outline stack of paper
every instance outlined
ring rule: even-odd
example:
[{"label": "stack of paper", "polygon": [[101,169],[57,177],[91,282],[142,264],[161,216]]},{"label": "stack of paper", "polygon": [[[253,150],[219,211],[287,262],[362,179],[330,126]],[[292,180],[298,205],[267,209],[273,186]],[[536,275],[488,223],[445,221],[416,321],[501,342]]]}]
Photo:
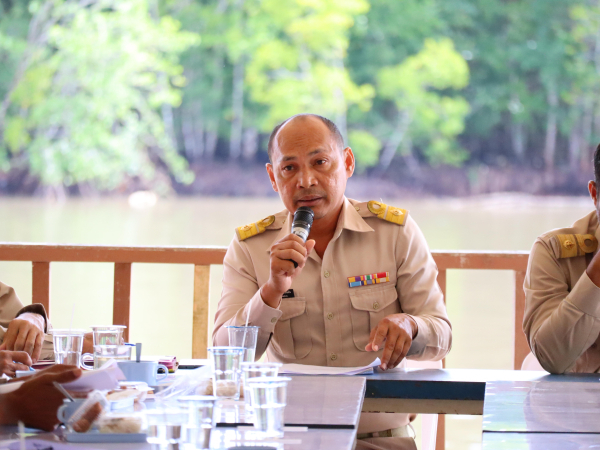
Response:
[{"label": "stack of paper", "polygon": [[279,371],[280,374],[291,374],[314,375],[348,375],[371,374],[373,373],[373,368],[380,365],[382,361],[378,358],[368,365],[357,367],[336,367],[320,366],[296,364],[284,364]]}]

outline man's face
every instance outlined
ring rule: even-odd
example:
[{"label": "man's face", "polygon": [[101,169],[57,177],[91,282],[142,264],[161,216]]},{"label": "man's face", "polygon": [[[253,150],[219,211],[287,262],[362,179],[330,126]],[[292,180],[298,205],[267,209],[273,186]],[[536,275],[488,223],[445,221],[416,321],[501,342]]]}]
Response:
[{"label": "man's face", "polygon": [[347,180],[354,172],[354,157],[350,148],[340,151],[329,129],[318,118],[301,116],[290,120],[279,131],[274,142],[272,156],[272,164],[267,164],[267,170],[274,190],[279,193],[286,208],[293,214],[300,206],[307,206],[313,209],[316,220],[329,217],[338,214],[341,208]]}]

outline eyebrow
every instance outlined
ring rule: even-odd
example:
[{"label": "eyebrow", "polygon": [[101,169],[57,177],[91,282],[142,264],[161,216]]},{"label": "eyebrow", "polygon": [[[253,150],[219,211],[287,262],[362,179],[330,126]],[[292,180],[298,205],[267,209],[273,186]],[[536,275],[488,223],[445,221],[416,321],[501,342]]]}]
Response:
[{"label": "eyebrow", "polygon": [[[293,156],[285,156],[287,157],[283,157],[280,162],[289,162],[289,161],[297,159],[297,157]],[[323,150],[321,149],[317,149],[312,151],[308,154],[308,156],[312,156],[323,152]]]}]

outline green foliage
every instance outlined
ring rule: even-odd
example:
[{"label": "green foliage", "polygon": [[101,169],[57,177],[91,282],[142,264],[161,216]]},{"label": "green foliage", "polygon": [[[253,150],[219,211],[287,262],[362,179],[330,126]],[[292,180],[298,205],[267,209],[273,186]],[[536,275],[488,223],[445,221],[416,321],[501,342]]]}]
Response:
[{"label": "green foliage", "polygon": [[355,156],[357,168],[360,171],[367,167],[372,167],[378,164],[379,160],[379,155],[381,148],[381,142],[374,136],[368,132],[363,130],[353,130],[349,132],[349,143]]},{"label": "green foliage", "polygon": [[13,153],[20,150],[26,154],[32,173],[39,176],[44,184],[53,185],[92,182],[102,188],[113,189],[126,177],[137,176],[149,180],[153,179],[156,160],[162,161],[175,177],[185,183],[192,179],[185,162],[177,153],[166,131],[158,109],[163,104],[180,105],[183,67],[178,64],[177,55],[198,42],[198,36],[180,30],[177,22],[168,16],[155,21],[150,15],[145,0],[103,0],[85,8],[71,2],[56,2],[49,20],[54,24],[49,30],[47,42],[36,51],[24,75],[10,97],[14,116],[7,121],[4,140]]}]

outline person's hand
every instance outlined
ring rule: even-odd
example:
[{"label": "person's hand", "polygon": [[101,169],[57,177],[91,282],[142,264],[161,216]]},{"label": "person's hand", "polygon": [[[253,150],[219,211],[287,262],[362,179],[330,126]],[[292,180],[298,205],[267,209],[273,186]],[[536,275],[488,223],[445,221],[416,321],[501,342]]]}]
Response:
[{"label": "person's hand", "polygon": [[56,365],[37,374],[26,381],[17,390],[0,396],[0,424],[11,425],[20,421],[29,427],[41,429],[47,431],[52,431],[59,422],[56,412],[59,407],[63,403],[64,395],[54,386],[52,382],[65,383],[73,381],[81,376],[82,370],[73,366]]},{"label": "person's hand", "polygon": [[[304,243],[301,238],[293,234],[290,234],[274,244],[270,250],[270,278],[261,289],[261,297],[266,304],[277,309],[282,296],[291,286],[293,279],[300,274],[306,262],[308,256],[315,245],[315,241],[311,239]],[[294,267],[293,260],[297,263],[299,267]]]},{"label": "person's hand", "polygon": [[32,313],[25,313],[10,321],[8,328],[4,336],[3,342],[0,346],[0,350],[19,351],[25,351],[30,355],[34,363],[38,360],[41,354],[43,338],[44,338],[44,318],[38,314]]},{"label": "person's hand", "polygon": [[388,368],[395,368],[404,358],[408,352],[414,338],[417,334],[418,330],[418,326],[413,318],[406,314],[393,314],[382,319],[377,326],[371,331],[369,341],[365,348],[366,351],[378,351],[385,342],[385,347],[382,355],[380,369],[385,370]]},{"label": "person's hand", "polygon": [[5,374],[9,376],[14,377],[17,370],[29,370],[30,366],[32,365],[32,361],[28,353],[20,351],[12,351],[0,350],[0,375]]}]

